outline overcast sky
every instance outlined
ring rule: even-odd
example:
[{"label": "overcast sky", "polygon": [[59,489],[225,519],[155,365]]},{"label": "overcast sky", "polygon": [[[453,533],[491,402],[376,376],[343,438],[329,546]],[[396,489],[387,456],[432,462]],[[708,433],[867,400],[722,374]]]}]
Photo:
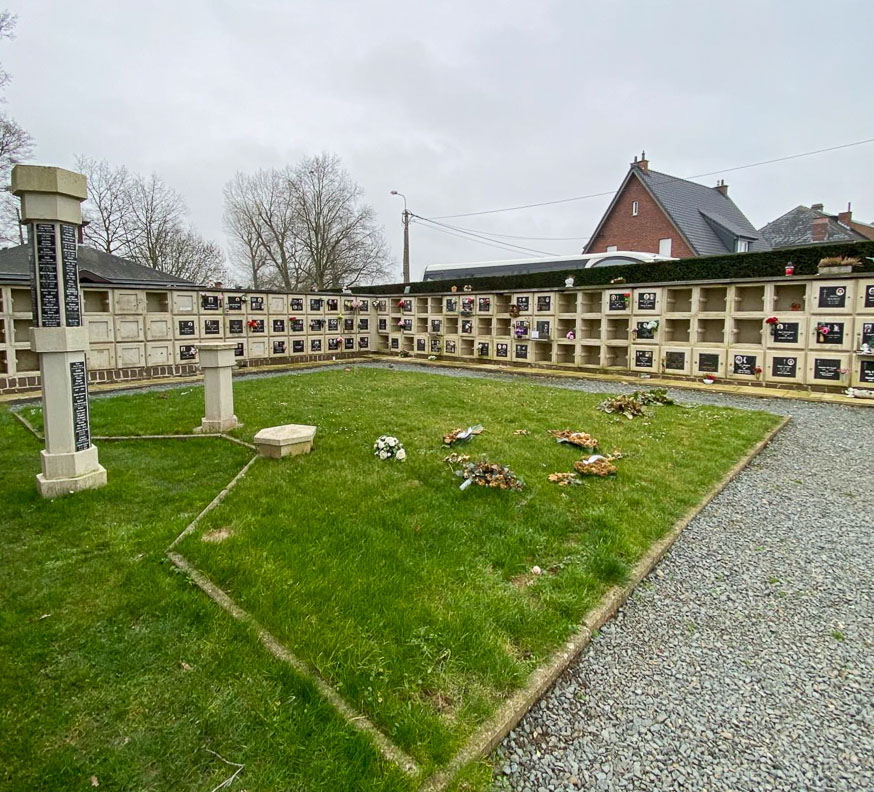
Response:
[{"label": "overcast sky", "polygon": [[[411,211],[433,217],[556,199],[616,189],[634,155],[645,148],[654,170],[686,176],[874,137],[874,104],[872,100],[874,1],[834,0],[636,2],[440,0],[436,2],[361,0],[152,0],[145,4],[116,0],[20,0],[6,4],[18,17],[16,40],[0,44],[0,58],[14,78],[7,92],[7,110],[37,141],[34,162],[71,167],[76,154],[92,155],[143,173],[157,172],[186,198],[195,229],[224,245],[221,186],[236,172],[292,163],[305,154],[336,152],[378,212],[397,263],[401,257],[400,199],[388,194],[394,188],[406,193]],[[732,197],[757,228],[799,204],[822,202],[835,213],[851,201],[856,219],[874,221],[874,143],[816,156],[724,175]],[[551,253],[577,253],[610,201],[607,197],[548,207],[444,221],[488,233],[581,239],[506,241]],[[418,224],[411,229],[413,276],[419,276],[425,264],[527,257],[441,234]]]}]

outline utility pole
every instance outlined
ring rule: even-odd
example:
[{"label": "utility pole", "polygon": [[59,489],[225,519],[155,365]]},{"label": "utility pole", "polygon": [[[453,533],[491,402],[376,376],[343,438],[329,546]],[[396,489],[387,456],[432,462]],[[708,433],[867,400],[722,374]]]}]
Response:
[{"label": "utility pole", "polygon": [[402,213],[402,222],[404,231],[403,238],[403,280],[404,284],[410,284],[410,269],[409,246],[409,226],[411,214],[407,208],[406,196],[393,189],[390,194],[401,196],[404,201],[404,209]]}]

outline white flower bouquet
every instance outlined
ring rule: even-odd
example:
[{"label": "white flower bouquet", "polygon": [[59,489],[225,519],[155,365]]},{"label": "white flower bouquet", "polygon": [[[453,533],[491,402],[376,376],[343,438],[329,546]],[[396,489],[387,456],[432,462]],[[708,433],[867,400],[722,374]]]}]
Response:
[{"label": "white flower bouquet", "polygon": [[404,461],[406,457],[406,452],[404,446],[395,436],[383,435],[378,438],[374,444],[374,454],[383,460],[394,458],[400,461]]}]

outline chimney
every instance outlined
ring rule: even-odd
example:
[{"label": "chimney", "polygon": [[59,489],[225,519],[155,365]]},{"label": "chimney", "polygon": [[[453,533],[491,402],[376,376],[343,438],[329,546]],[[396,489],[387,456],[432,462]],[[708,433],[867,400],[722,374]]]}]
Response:
[{"label": "chimney", "polygon": [[728,195],[728,185],[725,184],[724,180],[719,179],[714,189],[718,191],[722,196],[727,197]]},{"label": "chimney", "polygon": [[827,233],[828,229],[829,219],[826,215],[821,217],[815,217],[812,221],[812,242],[822,242],[826,240]]},{"label": "chimney", "polygon": [[816,203],[811,205],[811,209],[815,211],[819,211],[822,212],[825,206],[821,203]]},{"label": "chimney", "polygon": [[640,160],[638,162],[638,166],[644,171],[648,171],[648,167],[649,163],[646,158],[645,151],[642,151]]},{"label": "chimney", "polygon": [[847,210],[843,212],[839,212],[838,217],[838,221],[845,226],[849,228],[852,227],[852,214],[851,205],[852,204],[848,203]]}]

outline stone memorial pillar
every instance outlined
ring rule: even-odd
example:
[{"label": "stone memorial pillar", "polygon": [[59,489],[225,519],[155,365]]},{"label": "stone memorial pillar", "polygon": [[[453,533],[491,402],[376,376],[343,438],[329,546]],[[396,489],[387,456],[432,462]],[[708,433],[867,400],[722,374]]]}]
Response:
[{"label": "stone memorial pillar", "polygon": [[82,223],[81,202],[87,197],[86,182],[84,175],[53,167],[17,165],[13,168],[11,192],[21,198],[21,222],[27,226],[29,242],[32,248],[31,279],[33,326],[30,332],[30,348],[39,355],[42,389],[45,448],[41,453],[42,473],[37,475],[37,487],[43,497],[53,497],[105,485],[107,478],[106,470],[98,463],[98,450],[91,442],[85,353],[89,346],[88,329],[83,325],[80,301],[77,253],[79,227]]},{"label": "stone memorial pillar", "polygon": [[236,364],[235,353],[236,342],[214,342],[199,344],[198,349],[200,364],[204,373],[205,416],[198,431],[205,433],[225,432],[238,426],[239,422],[234,414],[232,376],[232,371]]}]

